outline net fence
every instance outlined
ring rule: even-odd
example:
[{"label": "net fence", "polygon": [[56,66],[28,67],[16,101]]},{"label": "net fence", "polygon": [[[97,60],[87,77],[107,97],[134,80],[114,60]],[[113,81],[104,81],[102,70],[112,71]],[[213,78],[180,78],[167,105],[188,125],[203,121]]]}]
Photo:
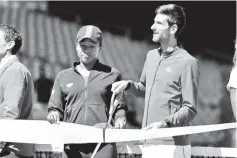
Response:
[{"label": "net fence", "polygon": [[[191,151],[192,158],[223,158],[236,157],[236,148],[224,148],[206,147],[193,147],[192,146]],[[121,146],[117,146],[118,154],[118,158],[142,158],[142,152],[141,150],[142,146],[140,145],[123,145]]]},{"label": "net fence", "polygon": [[[235,153],[237,152],[236,148],[226,148],[208,147],[201,147],[195,146],[191,148],[191,158],[235,158],[237,154]],[[117,145],[117,149],[118,155],[117,153],[117,158],[142,158],[142,150],[141,152],[142,145],[132,145],[128,144],[130,145]],[[37,158],[54,158],[54,156],[53,152],[49,151],[36,151],[35,156]],[[88,158],[90,158],[89,156]]]}]

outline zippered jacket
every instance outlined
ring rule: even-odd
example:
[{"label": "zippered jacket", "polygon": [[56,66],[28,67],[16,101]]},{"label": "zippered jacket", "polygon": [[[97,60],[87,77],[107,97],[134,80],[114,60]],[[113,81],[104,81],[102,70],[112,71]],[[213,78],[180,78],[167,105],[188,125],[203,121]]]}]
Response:
[{"label": "zippered jacket", "polygon": [[[17,56],[14,56],[6,62],[0,69],[0,119],[9,119],[32,120],[33,94],[34,87],[33,83],[33,79],[29,71],[19,60]],[[7,142],[5,145],[1,146],[2,143],[0,141],[0,149],[4,148],[2,152],[8,153],[12,152],[18,156],[34,156],[34,144],[27,144]],[[0,128],[0,133],[2,132]],[[14,132],[20,132],[20,128],[19,131]],[[1,128],[5,128],[4,127],[0,127]]]},{"label": "zippered jacket", "polygon": [[[53,110],[57,110],[60,114],[60,120],[67,122],[79,124],[92,126],[98,123],[103,123],[107,122],[109,115],[110,101],[112,94],[111,87],[114,82],[119,81],[121,77],[120,72],[116,69],[108,66],[101,63],[97,60],[90,73],[87,83],[85,81],[83,77],[76,69],[76,67],[80,62],[74,62],[73,67],[62,71],[58,73],[55,80],[51,96],[49,102],[49,111]],[[125,113],[127,109],[127,107],[124,101],[124,97],[123,93],[116,95],[116,99],[119,100],[119,104],[113,117],[115,121],[118,117],[125,117]]]},{"label": "zippered jacket", "polygon": [[[140,82],[136,82],[130,81],[128,90],[129,92],[138,96],[145,96],[145,105],[142,126],[144,127],[154,122],[164,121],[168,123],[169,127],[175,127],[188,126],[191,120],[193,119],[197,112],[196,108],[197,104],[198,94],[199,70],[199,66],[198,61],[185,50],[177,46],[171,52],[166,52],[162,59],[159,50],[161,49],[155,49],[148,52],[142,73],[140,78]],[[190,140],[188,135],[183,136],[179,136],[171,138],[163,138],[157,141],[161,144],[170,144],[185,145],[190,144]]]}]

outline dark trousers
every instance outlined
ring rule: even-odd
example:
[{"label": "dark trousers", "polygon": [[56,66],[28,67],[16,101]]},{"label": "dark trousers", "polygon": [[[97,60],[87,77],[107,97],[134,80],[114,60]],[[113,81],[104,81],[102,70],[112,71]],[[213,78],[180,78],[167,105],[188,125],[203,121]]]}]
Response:
[{"label": "dark trousers", "polygon": [[[69,147],[69,149],[65,148],[65,152],[68,158],[82,158],[91,157],[92,154],[97,144],[70,144]],[[97,153],[96,152],[95,158],[115,158],[117,157],[117,153],[116,146],[115,144],[108,144],[102,143]]]}]

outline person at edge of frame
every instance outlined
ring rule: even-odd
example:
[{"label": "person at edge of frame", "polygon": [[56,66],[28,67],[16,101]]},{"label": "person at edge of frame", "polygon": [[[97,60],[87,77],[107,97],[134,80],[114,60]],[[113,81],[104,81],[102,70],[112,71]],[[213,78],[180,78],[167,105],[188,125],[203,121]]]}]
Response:
[{"label": "person at edge of frame", "polygon": [[[13,26],[2,24],[0,24],[0,85],[0,119],[9,119],[32,120],[33,95],[34,87],[33,83],[33,79],[29,71],[18,59],[17,54],[22,45],[22,38],[20,34]],[[4,142],[0,142],[0,157],[6,158],[29,157],[34,157],[34,144],[16,143]],[[16,130],[15,132],[21,132]]]}]

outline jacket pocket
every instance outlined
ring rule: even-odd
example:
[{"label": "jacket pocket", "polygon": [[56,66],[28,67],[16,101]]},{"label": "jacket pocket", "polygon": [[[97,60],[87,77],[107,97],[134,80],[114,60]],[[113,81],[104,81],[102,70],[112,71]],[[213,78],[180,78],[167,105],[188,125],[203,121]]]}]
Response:
[{"label": "jacket pocket", "polygon": [[78,106],[76,106],[70,107],[72,106],[67,107],[64,112],[64,121],[67,122],[72,123],[83,124],[84,108],[84,106],[82,105]]},{"label": "jacket pocket", "polygon": [[86,104],[88,105],[72,106],[72,107],[70,106],[65,109],[64,114],[64,121],[67,122],[79,124],[88,125],[92,126],[98,123],[107,122],[108,118],[108,114],[106,108],[105,108],[106,106],[102,104]]},{"label": "jacket pocket", "polygon": [[107,122],[108,118],[108,114],[107,110],[106,105],[102,104],[88,104],[86,107],[86,121],[88,125],[94,125],[98,123]]}]

